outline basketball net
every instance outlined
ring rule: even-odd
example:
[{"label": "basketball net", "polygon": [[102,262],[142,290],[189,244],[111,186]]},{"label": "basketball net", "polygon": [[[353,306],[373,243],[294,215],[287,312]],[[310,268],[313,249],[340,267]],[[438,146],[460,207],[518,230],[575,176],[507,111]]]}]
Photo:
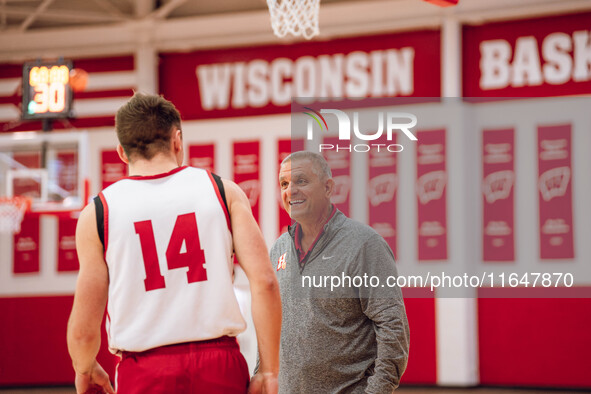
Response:
[{"label": "basketball net", "polygon": [[281,38],[286,36],[288,33],[297,36],[302,36],[308,40],[319,34],[318,22],[319,8],[320,0],[267,0],[270,13],[271,26],[276,36]]},{"label": "basketball net", "polygon": [[0,197],[0,233],[12,233],[12,234],[20,232],[22,220],[23,220],[25,212],[30,208],[31,200],[24,197]]}]

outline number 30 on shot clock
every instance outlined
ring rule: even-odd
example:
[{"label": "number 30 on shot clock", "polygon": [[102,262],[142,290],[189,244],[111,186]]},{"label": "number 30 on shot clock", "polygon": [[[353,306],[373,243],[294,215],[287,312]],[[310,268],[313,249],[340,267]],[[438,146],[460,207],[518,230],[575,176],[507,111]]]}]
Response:
[{"label": "number 30 on shot clock", "polygon": [[72,101],[72,92],[69,82],[70,72],[72,68],[72,61],[61,61],[59,62],[33,62],[25,63],[23,67],[23,104],[22,113],[24,119],[65,118],[70,116]]}]

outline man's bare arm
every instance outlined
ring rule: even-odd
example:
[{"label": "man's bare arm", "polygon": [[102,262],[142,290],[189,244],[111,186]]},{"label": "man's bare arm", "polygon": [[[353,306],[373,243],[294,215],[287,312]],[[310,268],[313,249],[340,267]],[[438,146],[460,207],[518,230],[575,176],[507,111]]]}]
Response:
[{"label": "man's bare arm", "polygon": [[98,237],[94,203],[91,203],[82,211],[78,221],[76,232],[76,245],[80,266],[73,306],[68,324],[67,337],[68,348],[76,375],[76,385],[78,392],[84,392],[94,384],[101,386],[108,392],[113,392],[108,376],[96,361],[96,356],[100,348],[101,338],[100,328],[107,300],[109,279],[107,266],[103,257],[103,246]]},{"label": "man's bare arm", "polygon": [[245,194],[234,182],[223,180],[231,221],[233,235],[234,249],[239,263],[249,279],[251,290],[253,320],[255,325],[260,359],[260,365],[259,372],[277,374],[279,369],[279,346],[282,314],[278,282],[271,266],[266,245],[260,230],[253,216],[249,202]]}]

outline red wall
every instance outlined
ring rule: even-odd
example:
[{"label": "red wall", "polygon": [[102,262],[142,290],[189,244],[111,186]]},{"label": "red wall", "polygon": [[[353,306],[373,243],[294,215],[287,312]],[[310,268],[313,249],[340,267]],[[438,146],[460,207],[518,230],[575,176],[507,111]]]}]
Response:
[{"label": "red wall", "polygon": [[405,304],[410,330],[410,347],[408,364],[407,369],[402,378],[400,386],[416,384],[436,385],[437,381],[436,366],[436,330],[435,323],[435,298],[405,298]]},{"label": "red wall", "polygon": [[[2,355],[0,359],[0,386],[31,386],[73,384],[74,375],[66,344],[66,327],[74,296],[52,296],[44,297],[0,298],[0,314],[9,324],[0,324],[0,347]],[[435,306],[433,298],[407,298],[405,302],[411,333],[411,351],[408,366],[402,380],[403,384],[436,384],[435,333]],[[107,371],[113,380],[117,358],[106,350],[107,337],[102,329],[102,347],[98,357],[99,362]]]},{"label": "red wall", "polygon": [[526,386],[572,388],[591,388],[591,337],[590,333],[591,321],[591,299],[537,299],[483,298],[478,300],[480,379],[482,385]]},{"label": "red wall", "polygon": [[[67,322],[73,302],[73,296],[63,296],[0,298],[0,315],[5,323],[0,325],[0,386],[23,386],[73,384],[75,375],[67,349],[66,340],[66,334]],[[116,362],[118,358],[110,354],[106,348],[107,339],[103,329],[102,347],[98,357],[99,362],[106,369],[113,381]]]}]

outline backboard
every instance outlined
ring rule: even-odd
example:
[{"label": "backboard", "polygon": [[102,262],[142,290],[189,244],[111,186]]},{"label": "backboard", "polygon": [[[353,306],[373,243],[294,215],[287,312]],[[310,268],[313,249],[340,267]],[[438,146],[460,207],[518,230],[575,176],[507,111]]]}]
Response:
[{"label": "backboard", "polygon": [[0,135],[0,195],[5,197],[22,196],[30,198],[32,202],[31,213],[45,214],[78,211],[87,203],[89,191],[88,180],[88,171],[87,136],[86,132],[18,132],[4,135]]}]

